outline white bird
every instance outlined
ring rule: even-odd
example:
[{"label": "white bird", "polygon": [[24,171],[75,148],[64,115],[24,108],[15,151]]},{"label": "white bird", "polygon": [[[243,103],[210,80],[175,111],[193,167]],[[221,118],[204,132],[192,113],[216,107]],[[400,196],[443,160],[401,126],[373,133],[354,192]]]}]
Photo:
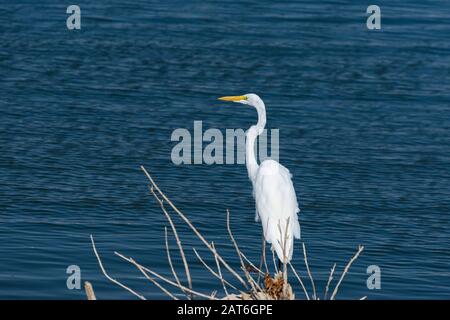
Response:
[{"label": "white bird", "polygon": [[265,105],[261,98],[255,94],[246,94],[242,96],[228,96],[219,98],[219,100],[228,101],[249,105],[257,109],[258,116],[258,120],[257,124],[250,127],[246,133],[246,165],[249,177],[253,186],[253,194],[256,206],[256,212],[255,221],[261,220],[265,240],[271,244],[281,262],[286,263],[292,259],[294,241],[294,237],[300,240],[300,225],[298,219],[298,215],[299,209],[296,195],[289,170],[276,161],[272,160],[265,160],[258,166],[255,154],[255,142],[258,136],[263,133],[266,123],[266,114]]}]

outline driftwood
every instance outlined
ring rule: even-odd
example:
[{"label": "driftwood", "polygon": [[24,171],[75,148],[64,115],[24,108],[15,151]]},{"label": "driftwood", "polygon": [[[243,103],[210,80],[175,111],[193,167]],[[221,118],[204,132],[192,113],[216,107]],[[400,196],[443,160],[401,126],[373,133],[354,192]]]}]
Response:
[{"label": "driftwood", "polygon": [[96,297],[91,283],[87,281],[85,283],[85,289],[86,295],[88,300],[96,300]]},{"label": "driftwood", "polygon": [[[288,280],[288,274],[289,266],[300,285],[305,299],[310,300],[319,300],[317,293],[314,279],[307,258],[306,246],[302,242],[304,261],[307,274],[311,283],[312,292],[308,292],[299,273],[290,262],[283,264],[282,269],[278,270],[275,260],[275,255],[272,249],[272,258],[274,266],[274,271],[272,276],[266,260],[265,245],[263,240],[263,250],[260,263],[258,267],[248,259],[240,249],[231,229],[230,222],[230,213],[227,209],[227,230],[232,244],[235,249],[240,266],[237,270],[219,254],[213,242],[208,242],[187,217],[172,202],[160,189],[145,168],[141,167],[149,182],[149,190],[160,206],[169,224],[181,257],[187,284],[182,284],[171,256],[168,243],[168,231],[165,227],[165,246],[169,267],[173,276],[173,280],[166,277],[137,262],[132,258],[115,251],[115,255],[137,268],[144,276],[150,282],[173,300],[198,298],[213,300],[223,299],[228,300],[295,300],[294,290]],[[177,227],[172,218],[172,214],[177,214],[196,236],[200,241],[210,252],[214,258],[215,266],[209,266],[195,248],[191,248],[200,262],[213,277],[218,279],[223,295],[218,295],[216,290],[211,293],[199,292],[193,288],[189,265],[183,244],[178,235]],[[105,269],[95,244],[92,234],[91,241],[94,253],[97,259],[102,272],[108,280],[121,287],[139,299],[147,299],[141,294],[136,292],[108,274]],[[354,261],[358,258],[365,247],[359,246],[357,251],[345,267],[329,299],[335,300],[340,286]],[[327,299],[335,270],[337,264],[333,264],[322,299]],[[96,299],[91,283],[85,282],[86,293],[89,300]],[[284,251],[287,238],[282,236],[287,234],[288,220],[285,231],[279,227],[282,239],[280,244]],[[237,283],[233,284],[230,279],[225,279],[225,273],[233,277]],[[261,270],[264,265],[265,271]]]}]

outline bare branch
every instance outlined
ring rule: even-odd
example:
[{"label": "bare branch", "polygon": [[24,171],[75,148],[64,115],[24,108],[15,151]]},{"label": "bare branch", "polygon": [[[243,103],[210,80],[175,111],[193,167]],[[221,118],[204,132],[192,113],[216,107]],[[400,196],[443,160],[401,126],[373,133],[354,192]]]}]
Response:
[{"label": "bare branch", "polygon": [[301,279],[300,275],[299,275],[291,263],[289,261],[289,264],[293,272],[300,284],[302,288],[306,298],[308,299],[306,300],[310,300],[310,298],[304,285],[302,280]]},{"label": "bare branch", "polygon": [[[195,248],[193,248],[193,250],[195,254],[199,260],[205,267],[208,271],[210,271],[213,275],[219,279],[220,279],[219,273],[218,275],[209,265],[206,264],[206,263],[201,257]],[[238,289],[222,277],[222,278],[226,284],[235,290],[239,290]]]},{"label": "bare branch", "polygon": [[155,280],[146,273],[140,265],[136,264],[136,266],[143,275],[156,286],[174,300],[180,300],[162,286]]},{"label": "bare branch", "polygon": [[85,288],[85,290],[88,300],[97,300],[91,283],[87,281],[86,281],[84,286]]},{"label": "bare branch", "polygon": [[287,220],[285,234],[284,246],[283,250],[284,254],[283,269],[284,278],[287,284],[287,266],[286,261],[288,257],[287,258],[286,252],[287,242],[289,237],[288,232],[288,228],[290,220],[290,216]]},{"label": "bare branch", "polygon": [[240,253],[243,258],[248,264],[249,265],[256,271],[260,274],[264,275],[265,273],[259,268],[254,265],[245,255],[241,250]]},{"label": "bare branch", "polygon": [[312,285],[313,293],[313,297],[312,295],[313,300],[316,300],[317,298],[315,285],[314,280],[311,273],[308,262],[307,257],[305,244],[303,243],[302,242],[304,256],[305,264],[307,269],[308,275],[310,279]]},{"label": "bare branch", "polygon": [[[165,243],[168,261],[170,267],[176,281],[179,286],[181,287],[181,283],[175,270],[173,265],[170,253],[170,251],[168,242],[168,238],[167,227],[165,227]],[[186,295],[186,296],[189,300],[191,297],[184,291],[183,291]]]},{"label": "bare branch", "polygon": [[[142,165],[141,168],[155,189],[161,196],[170,206],[183,220],[190,228],[194,233],[204,244],[212,253],[213,251],[211,246],[201,234],[184,214],[174,205],[166,195],[162,192],[149,174]],[[232,268],[229,265],[219,254],[218,256],[219,261],[225,266],[225,268],[232,274],[247,288],[247,284],[237,272]]]},{"label": "bare branch", "polygon": [[326,300],[327,299],[327,295],[329,290],[329,286],[333,278],[334,270],[335,272],[336,263],[335,263],[332,268],[330,272],[330,273],[327,283],[324,295],[324,298],[322,299]]},{"label": "bare branch", "polygon": [[141,265],[131,258],[126,257],[123,255],[117,252],[115,252],[116,255],[129,262],[136,266],[139,270],[141,268],[152,275],[167,283],[180,289],[188,292],[194,295],[213,300],[217,300],[214,297],[198,292],[181,285],[181,287],[176,283],[157,273],[148,268]]},{"label": "bare branch", "polygon": [[359,244],[358,250],[348,263],[345,268],[336,286],[330,299],[330,300],[334,300],[336,296],[340,285],[348,271],[352,264],[358,257],[360,254],[364,249],[364,247],[360,245]]},{"label": "bare branch", "polygon": [[225,282],[222,275],[220,265],[220,263],[217,257],[217,254],[215,248],[214,243],[212,243],[212,246],[215,252],[215,255],[214,255],[218,271],[219,277],[219,278],[221,281],[224,291],[227,297],[229,295],[228,292],[226,288]]},{"label": "bare branch", "polygon": [[243,270],[248,281],[252,288],[256,293],[257,289],[259,286],[254,280],[246,269],[243,260],[242,255],[235,239],[232,233],[230,225],[230,214],[228,208],[227,210],[227,227],[230,238],[234,246],[240,261],[242,270]]},{"label": "bare branch", "polygon": [[154,195],[155,199],[159,202],[160,206],[166,217],[171,227],[178,246],[183,263],[184,266],[189,288],[192,289],[192,281],[190,273],[189,268],[184,252],[181,241],[180,240],[175,226],[169,214],[165,208],[163,201],[159,199],[159,198],[153,190],[153,186],[151,189],[150,187],[150,192]]},{"label": "bare branch", "polygon": [[278,272],[278,268],[276,263],[275,254],[275,250],[273,245],[272,243],[271,249],[272,255],[273,265],[274,263],[275,274],[279,273]]},{"label": "bare branch", "polygon": [[286,250],[287,242],[289,237],[288,232],[288,228],[290,221],[290,217],[288,217],[286,224],[285,232],[285,236],[283,252],[284,257],[283,266],[283,276],[286,283],[287,283],[287,268],[286,259],[287,261]]},{"label": "bare branch", "polygon": [[92,235],[90,235],[93,250],[97,258],[98,262],[103,274],[104,274],[107,279],[119,286],[128,291],[134,295],[142,300],[146,300],[146,298],[123,284],[117,280],[110,277],[104,268],[101,260],[97,251],[94,240]]}]

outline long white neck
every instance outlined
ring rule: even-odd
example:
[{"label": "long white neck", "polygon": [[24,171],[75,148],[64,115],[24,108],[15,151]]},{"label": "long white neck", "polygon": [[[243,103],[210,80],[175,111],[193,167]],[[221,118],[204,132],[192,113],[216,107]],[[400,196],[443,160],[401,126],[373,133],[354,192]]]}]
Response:
[{"label": "long white neck", "polygon": [[258,136],[263,133],[266,123],[266,117],[265,106],[262,100],[258,99],[260,100],[256,103],[254,105],[258,113],[258,120],[257,124],[250,127],[247,134],[246,141],[246,165],[249,177],[253,184],[256,176],[256,173],[259,167],[255,153],[255,142]]}]

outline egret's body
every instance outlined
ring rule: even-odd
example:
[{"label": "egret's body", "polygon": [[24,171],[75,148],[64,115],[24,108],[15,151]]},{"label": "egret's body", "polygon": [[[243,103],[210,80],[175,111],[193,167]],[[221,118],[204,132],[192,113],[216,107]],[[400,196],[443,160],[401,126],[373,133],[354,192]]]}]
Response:
[{"label": "egret's body", "polygon": [[272,245],[280,261],[287,263],[291,260],[293,252],[293,243],[294,237],[300,239],[300,227],[297,215],[299,211],[297,199],[289,170],[276,161],[272,160],[265,160],[258,166],[255,154],[255,143],[258,136],[263,132],[266,122],[266,117],[265,106],[262,100],[255,94],[248,94],[243,96],[219,98],[222,100],[237,102],[250,105],[256,108],[258,115],[258,123],[250,127],[246,134],[246,163],[248,174],[253,186],[253,194],[256,206],[256,212],[255,221],[261,220],[265,240]]}]

